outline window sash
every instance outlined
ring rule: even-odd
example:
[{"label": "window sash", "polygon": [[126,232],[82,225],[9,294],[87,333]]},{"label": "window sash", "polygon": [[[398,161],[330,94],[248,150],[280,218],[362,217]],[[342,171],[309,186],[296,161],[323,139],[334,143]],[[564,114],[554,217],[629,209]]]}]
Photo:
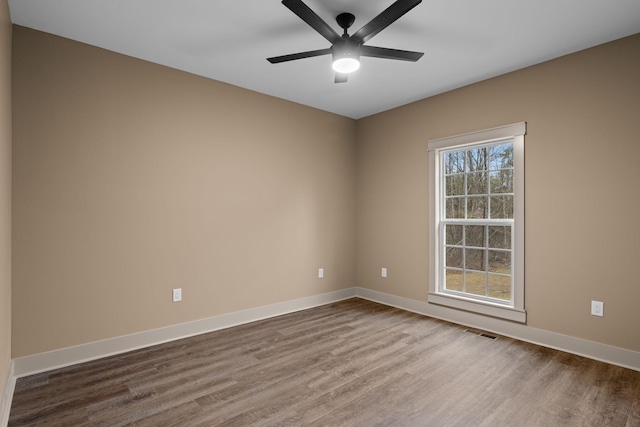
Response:
[{"label": "window sash", "polygon": [[[464,219],[474,218],[470,214],[470,203],[479,203],[478,207],[484,211],[483,215],[491,219],[494,214],[492,207],[495,202],[499,208],[501,200],[510,200],[512,209],[514,194],[512,181],[511,184],[511,191],[495,191],[492,177],[496,174],[510,173],[513,182],[513,163],[509,168],[502,164],[498,165],[492,164],[492,149],[507,145],[513,150],[515,145],[513,137],[498,138],[491,142],[481,142],[443,149],[439,151],[439,157],[441,174],[438,178],[440,183],[440,219],[452,219],[447,217],[447,207],[450,203],[459,212],[464,212]],[[485,168],[470,168],[471,159],[475,158],[472,153],[481,149],[484,153],[482,157],[476,157],[476,167],[483,159]],[[482,175],[484,183],[479,192],[477,188],[472,188],[473,184],[470,177],[478,177]],[[447,162],[448,156],[453,156],[455,172],[447,173],[447,169],[451,169],[451,164]],[[448,187],[452,178],[459,178],[458,182],[453,181],[453,187]],[[480,151],[475,154],[480,156]],[[462,205],[456,205],[456,201]]]},{"label": "window sash", "polygon": [[[438,270],[439,268],[438,292],[455,296],[459,296],[476,299],[509,307],[514,307],[514,243],[513,220],[453,220],[441,220],[439,226],[440,252]],[[485,294],[489,294],[489,282],[490,275],[508,277],[510,278],[509,294],[510,298],[507,300],[479,294],[470,293],[466,291],[466,281],[463,275],[463,292],[447,288],[446,275],[447,270],[485,274]],[[504,248],[491,247],[489,244],[489,232],[483,233],[483,246],[476,246],[467,244],[465,236],[461,245],[453,244],[448,244],[446,240],[446,229],[447,225],[478,225],[488,227],[493,226],[510,227],[510,244],[508,249]],[[508,275],[496,272],[491,272],[489,264],[489,251],[498,252],[508,252],[510,256],[510,272]],[[466,267],[465,249],[473,249],[485,251],[484,256],[485,270],[478,270]],[[457,248],[462,249],[462,267],[456,267],[447,265],[447,261],[446,254],[447,248]]]}]

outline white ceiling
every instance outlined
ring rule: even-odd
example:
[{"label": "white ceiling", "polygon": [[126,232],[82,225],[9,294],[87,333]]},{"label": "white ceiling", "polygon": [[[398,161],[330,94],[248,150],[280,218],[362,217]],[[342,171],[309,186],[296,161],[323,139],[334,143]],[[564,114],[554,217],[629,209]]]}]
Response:
[{"label": "white ceiling", "polygon": [[[361,68],[344,84],[335,84],[330,55],[277,64],[269,64],[265,58],[303,51],[328,48],[329,43],[277,0],[9,0],[12,21],[16,24],[50,33],[338,114],[357,119],[472,83],[640,32],[640,0],[425,0],[366,44],[377,46],[426,52],[417,63],[362,57]],[[305,0],[306,4],[341,34],[334,17],[341,12],[352,12],[356,17],[351,34],[392,4],[394,0]]]}]

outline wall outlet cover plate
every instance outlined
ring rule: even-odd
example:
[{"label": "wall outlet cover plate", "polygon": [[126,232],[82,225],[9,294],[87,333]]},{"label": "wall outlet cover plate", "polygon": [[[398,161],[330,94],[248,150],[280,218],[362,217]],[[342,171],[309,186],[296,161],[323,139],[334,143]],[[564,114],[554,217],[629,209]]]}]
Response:
[{"label": "wall outlet cover plate", "polygon": [[600,301],[591,301],[591,315],[598,316],[603,316],[603,307],[604,303]]}]

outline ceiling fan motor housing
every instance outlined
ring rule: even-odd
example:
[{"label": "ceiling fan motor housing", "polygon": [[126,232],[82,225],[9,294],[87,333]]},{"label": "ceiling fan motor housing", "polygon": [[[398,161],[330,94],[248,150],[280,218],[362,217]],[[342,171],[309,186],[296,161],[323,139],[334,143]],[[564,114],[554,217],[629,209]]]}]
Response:
[{"label": "ceiling fan motor housing", "polygon": [[331,48],[334,70],[341,73],[349,73],[354,71],[359,67],[360,55],[360,48],[361,44],[348,38],[343,38],[343,39],[335,43]]}]

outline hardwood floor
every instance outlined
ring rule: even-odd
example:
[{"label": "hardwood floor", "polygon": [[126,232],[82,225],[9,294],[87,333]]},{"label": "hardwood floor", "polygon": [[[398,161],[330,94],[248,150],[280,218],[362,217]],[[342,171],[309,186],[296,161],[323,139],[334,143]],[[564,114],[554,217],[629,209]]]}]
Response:
[{"label": "hardwood floor", "polygon": [[349,300],[40,374],[18,379],[8,426],[301,426],[640,426],[640,372],[634,371],[503,337],[492,339],[466,332],[464,327],[356,298]]}]

